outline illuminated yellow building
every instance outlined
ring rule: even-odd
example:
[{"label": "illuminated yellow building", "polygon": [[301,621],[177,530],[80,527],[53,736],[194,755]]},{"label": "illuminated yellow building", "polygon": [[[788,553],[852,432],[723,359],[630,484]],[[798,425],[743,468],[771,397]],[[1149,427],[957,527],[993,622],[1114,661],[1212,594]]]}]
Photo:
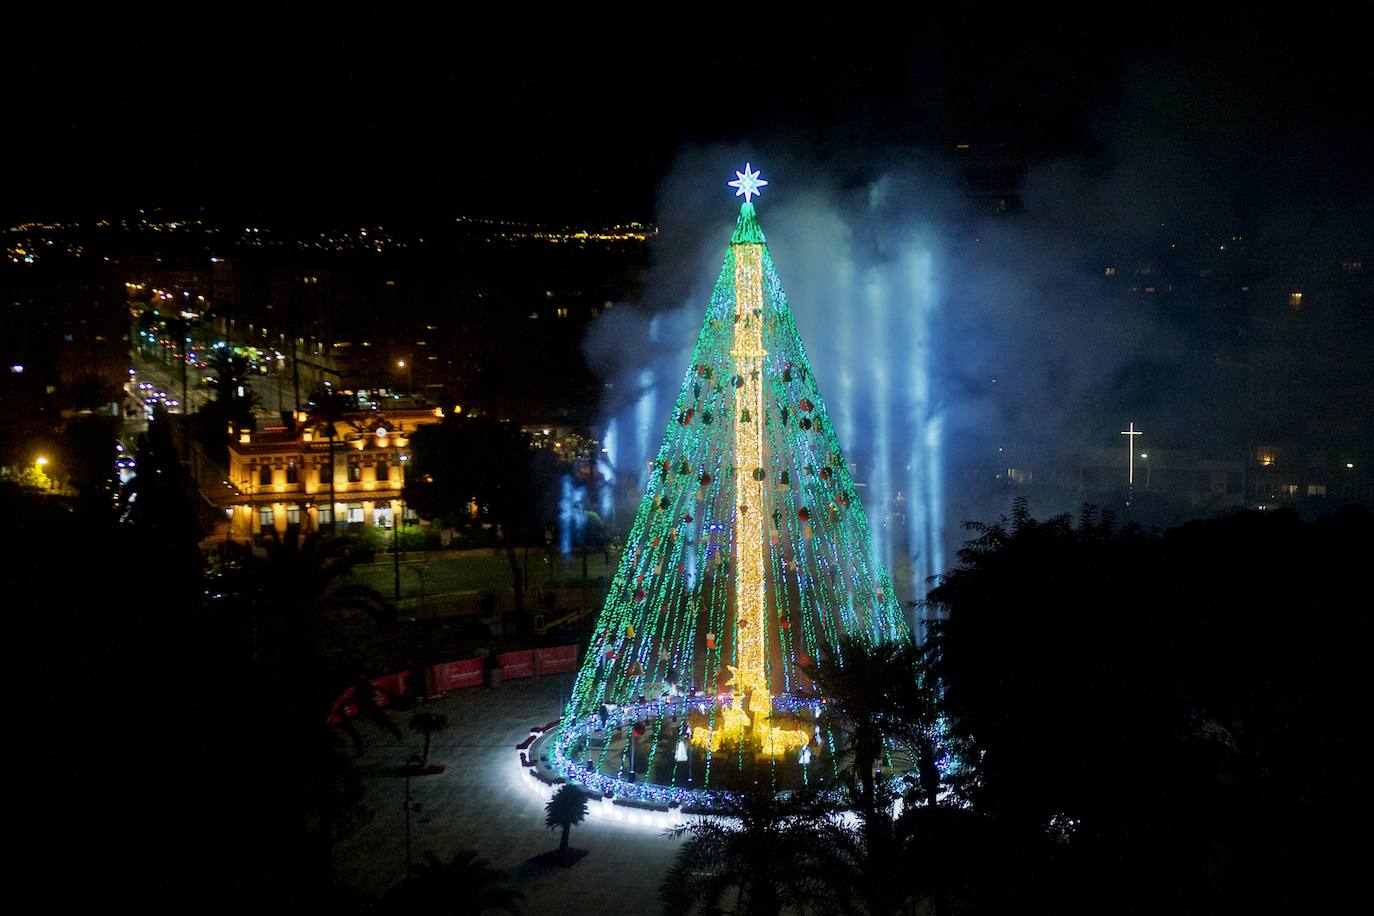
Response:
[{"label": "illuminated yellow building", "polygon": [[[296,529],[304,533],[332,526],[341,531],[354,524],[390,528],[402,509],[401,497],[411,434],[421,426],[442,422],[440,410],[412,408],[349,413],[336,422],[332,465],[327,428],[317,419],[303,415],[294,429],[283,427],[238,433],[229,444],[228,496],[219,500],[229,520],[231,538],[238,540]],[[330,505],[331,477],[335,502]]]}]

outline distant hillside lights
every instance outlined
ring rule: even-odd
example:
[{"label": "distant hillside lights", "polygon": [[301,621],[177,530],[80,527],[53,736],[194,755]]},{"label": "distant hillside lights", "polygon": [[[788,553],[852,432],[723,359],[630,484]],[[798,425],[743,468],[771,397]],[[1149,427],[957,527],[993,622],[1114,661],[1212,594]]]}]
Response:
[{"label": "distant hillside lights", "polygon": [[658,234],[658,228],[634,222],[628,224],[601,228],[550,227],[537,224],[516,223],[457,216],[455,222],[460,225],[491,227],[488,241],[495,240],[519,241],[524,240],[542,241],[554,244],[596,242],[644,242]]}]

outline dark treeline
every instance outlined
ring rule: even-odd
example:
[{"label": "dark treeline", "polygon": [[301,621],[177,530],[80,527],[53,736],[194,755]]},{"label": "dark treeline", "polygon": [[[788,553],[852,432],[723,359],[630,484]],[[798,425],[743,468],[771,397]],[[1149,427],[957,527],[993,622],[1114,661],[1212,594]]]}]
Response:
[{"label": "dark treeline", "polygon": [[1367,563],[1374,554],[1374,527],[1367,512],[1352,510],[1306,525],[1292,512],[1254,513],[1188,524],[1159,534],[1119,529],[1090,510],[1037,522],[1022,502],[1002,524],[972,526],[974,535],[929,600],[944,616],[933,633],[933,667],[942,684],[951,745],[964,765],[952,781],[953,795],[1016,838],[998,858],[980,854],[980,875],[1018,889],[1021,910],[1089,913],[1348,912],[1361,869],[1359,836],[1369,816],[1370,620],[1374,599]]},{"label": "dark treeline", "polygon": [[[1036,521],[1023,503],[1000,524],[981,525],[929,599],[939,614],[920,684],[940,686],[938,710],[925,690],[909,704],[891,686],[907,673],[835,693],[852,758],[872,759],[866,716],[890,733],[904,706],[920,707],[905,739],[940,739],[959,762],[939,793],[928,765],[915,775],[901,820],[883,820],[887,798],[854,767],[863,827],[828,844],[846,857],[836,865],[814,848],[815,868],[792,869],[781,852],[767,861],[818,881],[792,908],[954,914],[1010,912],[1100,913],[1351,912],[1369,806],[1367,715],[1374,523],[1359,509],[1307,524],[1288,512],[1242,514],[1159,532],[1117,527],[1094,512]],[[341,912],[357,907],[332,882],[332,841],[367,819],[347,739],[323,721],[331,698],[385,664],[375,650],[391,609],[373,593],[351,586],[340,545],[316,538],[270,545],[265,556],[227,553],[210,562],[198,552],[189,489],[159,421],[139,448],[139,478],[121,502],[97,480],[69,498],[4,484],[4,583],[14,605],[5,664],[14,708],[19,893],[61,910],[81,899],[131,900],[146,910],[216,911],[270,900]]]},{"label": "dark treeline", "polygon": [[23,838],[15,873],[19,899],[40,900],[56,911],[95,900],[125,902],[146,911],[220,912],[267,902],[348,911],[332,887],[331,842],[367,818],[345,734],[327,726],[324,714],[340,692],[386,665],[372,653],[390,610],[378,595],[350,584],[342,544],[314,538],[269,545],[266,556],[230,551],[209,559],[200,552],[191,487],[172,447],[165,419],[158,419],[138,447],[139,475],[118,499],[107,480],[66,499],[3,483],[4,585],[15,604],[5,666],[16,710],[16,835]]},{"label": "dark treeline", "polygon": [[[845,660],[812,671],[841,747],[841,798],[746,796],[735,807],[736,820],[681,826],[687,839],[659,891],[665,913],[828,914],[934,916],[1017,913],[1100,914],[1351,913],[1360,905],[1363,845],[1357,841],[1369,815],[1368,653],[1374,593],[1365,569],[1374,551],[1374,526],[1367,511],[1350,509],[1306,525],[1292,512],[1240,514],[1155,533],[1116,524],[1093,509],[1040,521],[1021,500],[1000,523],[968,525],[974,535],[928,599],[940,618],[924,646],[853,643],[820,654]],[[873,779],[884,748],[906,747],[916,765],[896,780]]]}]

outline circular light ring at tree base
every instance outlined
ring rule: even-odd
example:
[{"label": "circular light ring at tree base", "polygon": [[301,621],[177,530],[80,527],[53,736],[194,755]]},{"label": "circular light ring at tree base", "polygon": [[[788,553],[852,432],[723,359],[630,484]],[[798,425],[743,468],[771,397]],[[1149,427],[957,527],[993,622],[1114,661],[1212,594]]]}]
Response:
[{"label": "circular light ring at tree base", "polygon": [[[637,725],[650,721],[662,722],[666,718],[678,717],[684,720],[692,713],[703,714],[733,704],[734,698],[729,694],[721,696],[680,697],[645,701],[617,707],[603,724],[599,714],[590,715],[579,721],[564,723],[550,734],[542,752],[552,773],[594,794],[649,804],[698,809],[716,809],[739,800],[738,793],[730,790],[698,788],[682,785],[663,785],[611,775],[588,767],[578,752],[589,746],[594,735],[622,730],[634,734]],[[808,716],[815,724],[824,704],[816,698],[779,695],[771,698],[774,713]],[[828,796],[838,800],[837,789],[831,789]],[[672,741],[679,740],[675,731]]]},{"label": "circular light ring at tree base", "polygon": [[[670,698],[636,703],[615,709],[603,725],[599,715],[592,715],[581,721],[566,723],[546,733],[528,750],[532,759],[547,770],[547,776],[573,784],[594,796],[640,804],[700,811],[723,810],[739,802],[742,795],[736,790],[701,788],[683,785],[665,785],[603,773],[579,760],[579,752],[596,734],[646,730],[644,722],[682,716],[732,704],[734,698],[727,695]],[[824,703],[814,697],[774,696],[772,707],[777,712],[811,718],[818,729],[806,751],[820,739],[822,749],[833,751],[830,737],[818,738]],[[891,754],[884,759],[882,784],[899,793],[907,787],[905,776],[912,767],[894,768]],[[838,780],[817,793],[822,800],[843,805],[846,795]],[[671,755],[681,769],[687,744],[674,733],[670,740],[677,750]],[[803,752],[795,765],[805,769],[815,766],[818,757]],[[944,755],[936,766],[945,774],[955,763]]]}]

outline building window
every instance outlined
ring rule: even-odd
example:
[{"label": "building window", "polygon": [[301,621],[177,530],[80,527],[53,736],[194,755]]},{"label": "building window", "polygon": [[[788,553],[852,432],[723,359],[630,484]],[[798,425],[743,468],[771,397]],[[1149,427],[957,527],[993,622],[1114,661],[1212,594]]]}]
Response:
[{"label": "building window", "polygon": [[1281,489],[1284,494],[1290,496],[1296,496],[1299,491],[1299,485],[1295,484],[1284,484]]},{"label": "building window", "polygon": [[268,465],[264,465],[259,468],[259,484],[265,486],[272,485],[272,468]]},{"label": "building window", "polygon": [[1290,306],[1296,309],[1301,307],[1302,303],[1303,293],[1298,291],[1294,291],[1289,293],[1289,302]]},{"label": "building window", "polygon": [[286,508],[286,522],[288,527],[299,527],[301,522],[301,511],[299,505],[291,505]]},{"label": "building window", "polygon": [[558,307],[556,310],[556,317],[561,318],[567,318],[569,314],[569,309],[566,307]]},{"label": "building window", "polygon": [[320,466],[320,484],[332,484],[334,481],[334,467],[331,462],[327,461]]},{"label": "building window", "polygon": [[1327,494],[1327,487],[1323,484],[1309,484],[1307,487],[1307,495],[1312,496],[1325,497]]},{"label": "building window", "polygon": [[318,523],[320,526],[333,525],[333,507],[330,505],[319,505],[317,512]]},{"label": "building window", "polygon": [[270,508],[260,508],[259,513],[259,524],[262,529],[270,529],[275,527],[274,509]]},{"label": "building window", "polygon": [[287,463],[286,470],[286,482],[289,484],[294,484],[298,483],[298,473],[296,463],[293,461]]},{"label": "building window", "polygon": [[361,481],[361,467],[357,464],[350,464],[348,471],[348,480],[351,482],[357,482]]},{"label": "building window", "polygon": [[404,508],[403,519],[407,522],[412,522],[417,520],[418,516],[415,510],[408,506]]},{"label": "building window", "polygon": [[356,523],[362,523],[364,520],[364,511],[361,503],[349,503],[347,511],[347,522],[351,524]]},{"label": "building window", "polygon": [[378,482],[389,481],[390,477],[390,471],[389,464],[385,461],[378,461],[375,465],[375,477]]}]

